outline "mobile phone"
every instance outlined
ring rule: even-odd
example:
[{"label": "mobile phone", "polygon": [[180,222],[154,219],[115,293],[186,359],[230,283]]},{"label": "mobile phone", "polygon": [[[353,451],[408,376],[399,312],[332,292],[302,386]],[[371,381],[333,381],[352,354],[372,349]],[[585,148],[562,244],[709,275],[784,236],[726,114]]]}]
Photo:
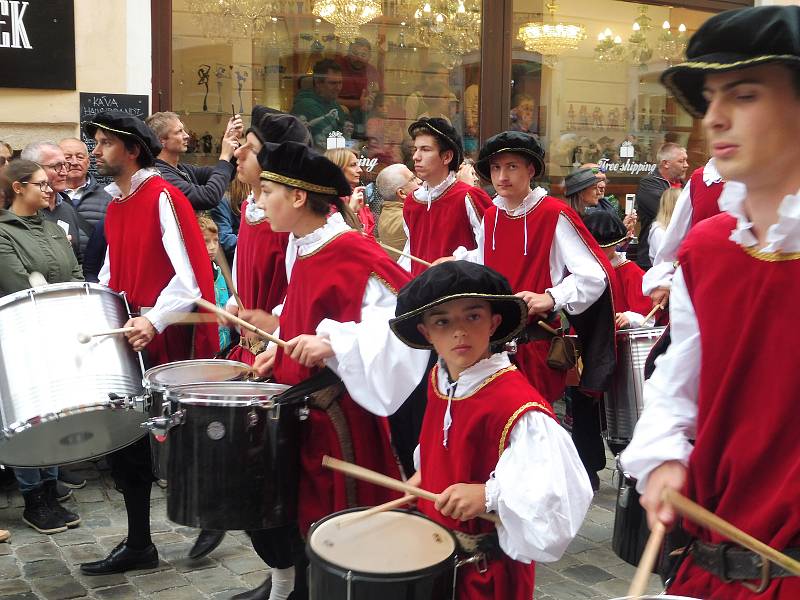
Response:
[{"label": "mobile phone", "polygon": [[625,216],[630,215],[634,211],[635,207],[635,201],[636,197],[635,194],[626,194],[625,199]]}]

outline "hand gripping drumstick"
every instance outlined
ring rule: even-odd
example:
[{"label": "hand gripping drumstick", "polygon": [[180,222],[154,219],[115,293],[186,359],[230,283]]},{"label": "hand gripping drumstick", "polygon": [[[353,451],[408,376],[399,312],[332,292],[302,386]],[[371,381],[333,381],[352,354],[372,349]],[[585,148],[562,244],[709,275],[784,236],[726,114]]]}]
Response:
[{"label": "hand gripping drumstick", "polygon": [[425,266],[428,267],[434,266],[429,262],[407,253],[400,251],[393,247],[379,241],[375,240],[377,244],[381,246],[381,247],[398,255],[408,258],[412,261],[416,262]]},{"label": "hand gripping drumstick", "polygon": [[286,342],[264,331],[252,324],[244,320],[229,313],[223,309],[201,298],[192,299],[197,305],[222,316],[228,320],[267,340],[275,343],[286,348]]},{"label": "hand gripping drumstick", "polygon": [[85,344],[89,342],[91,338],[96,337],[114,335],[123,334],[131,332],[136,329],[133,327],[124,327],[120,328],[97,332],[89,334],[85,333],[78,333],[78,340],[81,344]]},{"label": "hand gripping drumstick", "polygon": [[[323,466],[327,467],[358,479],[424,499],[434,502],[438,499],[438,495],[426,490],[413,486],[401,481],[363,467],[325,455],[322,461]],[[499,516],[492,514],[482,513],[476,516],[494,523],[500,523]]]},{"label": "hand gripping drumstick", "polygon": [[637,599],[644,594],[649,579],[661,548],[666,530],[664,524],[659,521],[651,532],[627,594],[631,600]]},{"label": "hand gripping drumstick", "polygon": [[657,311],[662,309],[664,308],[663,304],[656,304],[652,309],[645,318],[644,317],[643,323],[645,323],[654,316]]}]

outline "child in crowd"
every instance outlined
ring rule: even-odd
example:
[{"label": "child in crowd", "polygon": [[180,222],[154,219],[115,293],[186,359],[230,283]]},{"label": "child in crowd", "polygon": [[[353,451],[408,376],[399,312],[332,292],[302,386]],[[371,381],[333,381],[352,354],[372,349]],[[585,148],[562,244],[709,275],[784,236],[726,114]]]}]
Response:
[{"label": "child in crowd", "polygon": [[[430,268],[401,290],[391,327],[397,337],[411,348],[433,348],[440,357],[429,378],[428,401],[416,456],[417,472],[408,482],[440,495],[436,502],[419,500],[419,511],[455,532],[463,554],[475,556],[475,563],[459,568],[456,595],[460,600],[529,600],[533,597],[535,561],[549,562],[558,560],[579,529],[593,496],[590,484],[572,441],[558,422],[550,405],[511,363],[505,352],[491,352],[519,334],[527,320],[528,307],[523,299],[513,295],[507,279],[490,268],[464,261],[450,261]],[[487,511],[499,515],[498,526],[476,516]]]},{"label": "child in crowd", "polygon": [[[219,232],[217,224],[208,216],[202,215],[198,217],[198,224],[203,235],[207,251],[212,264],[214,275],[215,301],[217,306],[224,308],[230,296],[229,290],[221,269],[217,264],[217,256],[220,249],[219,238]],[[220,349],[227,348],[231,342],[231,332],[229,327],[220,325],[218,329],[219,331]]]}]

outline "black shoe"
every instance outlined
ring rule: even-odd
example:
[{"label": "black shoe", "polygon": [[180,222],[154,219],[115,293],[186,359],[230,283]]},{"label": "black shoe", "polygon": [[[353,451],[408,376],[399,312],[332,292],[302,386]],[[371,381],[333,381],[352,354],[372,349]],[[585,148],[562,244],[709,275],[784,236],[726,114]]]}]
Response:
[{"label": "black shoe", "polygon": [[220,545],[225,536],[225,531],[201,530],[193,546],[187,555],[194,560],[199,560],[205,557]]},{"label": "black shoe", "polygon": [[142,550],[135,550],[127,547],[125,539],[115,547],[105,559],[81,564],[80,569],[81,573],[91,576],[118,573],[134,570],[155,568],[160,563],[156,547],[152,544]]},{"label": "black shoe", "polygon": [[271,589],[271,579],[269,576],[261,585],[254,589],[234,595],[230,600],[269,600]]},{"label": "black shoe", "polygon": [[60,502],[66,501],[68,499],[72,496],[72,490],[65,484],[60,481],[56,481],[56,499]]},{"label": "black shoe", "polygon": [[58,483],[54,480],[44,481],[43,487],[45,491],[45,498],[53,512],[61,517],[69,529],[76,527],[82,522],[79,515],[68,510],[59,503],[58,497]]},{"label": "black shoe", "polygon": [[591,485],[593,492],[598,492],[600,487],[600,482],[599,475],[594,472],[590,472],[589,477]]},{"label": "black shoe", "polygon": [[67,525],[61,516],[52,509],[47,497],[47,493],[43,485],[38,488],[22,494],[25,502],[25,508],[23,512],[22,520],[27,524],[39,532],[47,534],[59,533],[67,530]]},{"label": "black shoe", "polygon": [[86,479],[62,467],[59,468],[58,480],[64,484],[67,488],[76,489],[82,488],[87,484]]}]

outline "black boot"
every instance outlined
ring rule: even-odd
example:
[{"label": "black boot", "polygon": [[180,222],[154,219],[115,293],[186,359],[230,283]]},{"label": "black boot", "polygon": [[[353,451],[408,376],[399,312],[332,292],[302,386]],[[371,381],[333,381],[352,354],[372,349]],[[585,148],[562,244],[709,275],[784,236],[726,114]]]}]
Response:
[{"label": "black boot", "polygon": [[188,555],[192,560],[199,560],[205,557],[218,547],[224,538],[226,533],[222,531],[202,530],[196,540]]},{"label": "black boot", "polygon": [[73,528],[78,526],[82,520],[77,514],[70,511],[61,505],[58,498],[59,494],[56,480],[49,480],[44,482],[43,486],[46,493],[46,499],[53,512],[60,516],[66,524],[68,528]]},{"label": "black boot", "polygon": [[271,589],[271,578],[269,577],[259,586],[251,590],[234,595],[230,600],[269,600]]},{"label": "black boot", "polygon": [[127,539],[118,544],[105,559],[80,565],[80,570],[83,574],[92,576],[126,572],[132,570],[157,568],[159,562],[158,551],[152,543],[142,550],[136,550],[129,548],[126,544]]},{"label": "black boot", "polygon": [[28,492],[23,493],[23,497],[25,502],[25,507],[22,518],[24,522],[36,530],[41,533],[50,534],[62,532],[67,530],[67,526],[61,515],[55,512],[48,501],[47,492],[42,484],[39,487]]}]

